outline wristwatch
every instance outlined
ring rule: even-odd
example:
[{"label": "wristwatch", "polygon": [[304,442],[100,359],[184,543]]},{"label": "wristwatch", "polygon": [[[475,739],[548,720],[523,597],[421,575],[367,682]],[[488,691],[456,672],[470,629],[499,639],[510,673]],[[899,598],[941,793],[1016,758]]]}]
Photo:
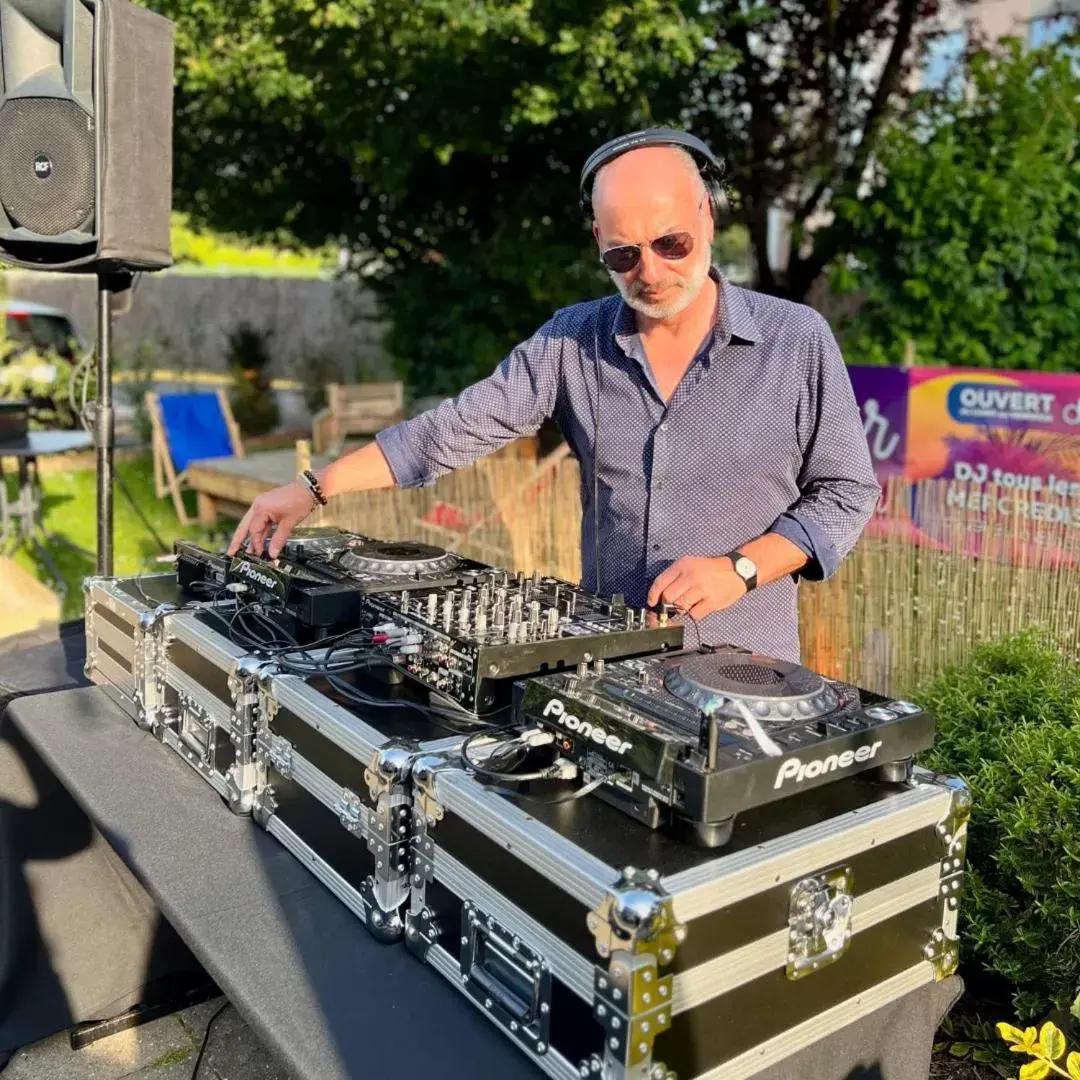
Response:
[{"label": "wristwatch", "polygon": [[734,572],[743,580],[746,586],[747,592],[751,591],[757,586],[757,568],[755,563],[738,549],[729,553],[727,557],[731,560]]}]

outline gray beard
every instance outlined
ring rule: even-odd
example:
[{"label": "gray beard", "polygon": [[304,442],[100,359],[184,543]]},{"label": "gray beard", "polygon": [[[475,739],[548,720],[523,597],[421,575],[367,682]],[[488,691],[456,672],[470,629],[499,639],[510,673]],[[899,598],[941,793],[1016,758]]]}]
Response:
[{"label": "gray beard", "polygon": [[690,277],[677,283],[678,291],[673,299],[663,304],[651,304],[632,293],[633,286],[628,285],[617,273],[609,270],[609,274],[626,303],[634,310],[653,320],[662,320],[671,318],[682,313],[693,303],[707,279],[711,260],[711,253],[706,249],[706,259],[699,259]]}]

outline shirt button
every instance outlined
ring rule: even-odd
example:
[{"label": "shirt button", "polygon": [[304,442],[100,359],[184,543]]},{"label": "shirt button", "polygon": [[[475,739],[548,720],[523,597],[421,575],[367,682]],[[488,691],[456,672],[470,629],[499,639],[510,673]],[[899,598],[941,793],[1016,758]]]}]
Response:
[{"label": "shirt button", "polygon": [[653,550],[655,551],[659,551],[661,546],[659,543],[654,543],[653,546]]},{"label": "shirt button", "polygon": [[660,423],[659,428],[660,431],[666,431],[668,426],[666,421]]}]

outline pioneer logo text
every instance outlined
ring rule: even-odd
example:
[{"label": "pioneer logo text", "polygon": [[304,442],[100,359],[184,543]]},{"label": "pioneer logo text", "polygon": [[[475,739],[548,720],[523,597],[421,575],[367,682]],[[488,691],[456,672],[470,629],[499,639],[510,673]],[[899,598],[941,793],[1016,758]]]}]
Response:
[{"label": "pioneer logo text", "polygon": [[276,591],[280,583],[271,575],[262,571],[248,563],[240,561],[233,565],[233,570],[252,581],[272,591]]},{"label": "pioneer logo text", "polygon": [[882,742],[878,741],[872,744],[864,745],[855,750],[850,750],[805,762],[796,757],[789,758],[779,767],[774,784],[774,790],[778,790],[788,781],[798,784],[834,771],[846,769],[857,763],[864,763],[875,758]]},{"label": "pioneer logo text", "polygon": [[541,714],[545,717],[553,717],[560,726],[579,736],[584,740],[589,740],[619,755],[623,755],[632,749],[633,743],[621,740],[616,734],[610,734],[601,727],[582,720],[573,714],[566,712],[565,706],[560,700],[552,698],[547,702]]}]

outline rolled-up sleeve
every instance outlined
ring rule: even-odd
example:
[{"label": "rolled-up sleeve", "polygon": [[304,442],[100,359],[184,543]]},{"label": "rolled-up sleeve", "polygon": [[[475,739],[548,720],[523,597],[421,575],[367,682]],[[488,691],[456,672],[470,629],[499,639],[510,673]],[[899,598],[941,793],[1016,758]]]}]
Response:
[{"label": "rolled-up sleeve", "polygon": [[772,530],[792,541],[808,555],[808,561],[798,574],[813,581],[830,578],[855,545],[874,512],[882,492],[873,468],[857,402],[848,372],[832,332],[825,319],[815,313],[804,349],[805,373],[800,392],[797,423],[802,462],[798,478],[800,497],[774,524]]},{"label": "rolled-up sleeve", "polygon": [[423,413],[385,429],[376,436],[398,486],[405,488],[431,485],[444,474],[470,464],[518,438],[535,433],[554,410],[558,390],[562,343],[558,314],[508,354],[491,375]]}]

